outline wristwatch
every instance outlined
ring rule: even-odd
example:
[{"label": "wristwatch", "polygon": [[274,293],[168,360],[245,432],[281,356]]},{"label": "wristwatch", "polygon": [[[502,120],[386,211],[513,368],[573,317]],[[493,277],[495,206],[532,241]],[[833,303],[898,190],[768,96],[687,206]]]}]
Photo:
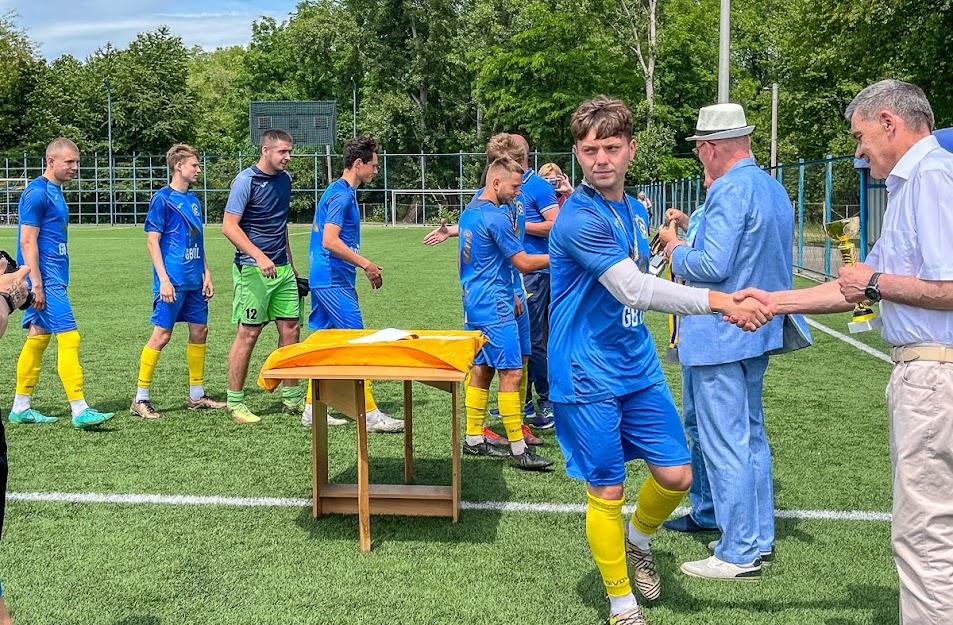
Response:
[{"label": "wristwatch", "polygon": [[865,295],[868,300],[873,303],[879,302],[882,298],[878,283],[881,273],[874,272],[872,275],[865,289]]}]

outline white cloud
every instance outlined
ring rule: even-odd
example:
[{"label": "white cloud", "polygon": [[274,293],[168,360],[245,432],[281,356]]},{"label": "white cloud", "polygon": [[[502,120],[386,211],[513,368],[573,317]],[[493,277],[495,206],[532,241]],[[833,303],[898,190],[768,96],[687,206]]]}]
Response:
[{"label": "white cloud", "polygon": [[295,8],[296,0],[279,0],[269,3],[268,10],[260,10],[261,3],[235,0],[207,0],[198,12],[194,3],[183,0],[131,0],[124,2],[113,0],[88,0],[77,2],[69,0],[44,0],[39,3],[22,0],[0,0],[0,8],[17,10],[20,15],[20,23],[32,40],[40,44],[40,52],[49,60],[67,53],[82,59],[110,42],[117,48],[123,48],[139,34],[165,25],[189,47],[198,45],[206,49],[247,44],[251,36],[251,23],[265,15],[282,20]]}]

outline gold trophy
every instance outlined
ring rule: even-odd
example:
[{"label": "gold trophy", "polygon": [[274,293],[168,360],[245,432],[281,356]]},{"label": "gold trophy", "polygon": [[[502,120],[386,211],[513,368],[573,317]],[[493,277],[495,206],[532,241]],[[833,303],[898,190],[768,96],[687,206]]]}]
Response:
[{"label": "gold trophy", "polygon": [[650,243],[650,252],[651,256],[649,266],[649,273],[655,276],[659,276],[668,264],[668,260],[665,256],[664,251],[665,246],[660,239],[659,235],[657,232]]},{"label": "gold trophy", "polygon": [[[856,248],[851,240],[859,234],[860,228],[860,221],[858,216],[825,223],[824,226],[827,236],[837,243],[837,247],[841,255],[844,266],[848,267],[856,265]],[[882,327],[882,319],[876,316],[869,301],[863,301],[856,304],[852,316],[852,321],[848,323],[849,333],[856,333],[878,329]]]}]

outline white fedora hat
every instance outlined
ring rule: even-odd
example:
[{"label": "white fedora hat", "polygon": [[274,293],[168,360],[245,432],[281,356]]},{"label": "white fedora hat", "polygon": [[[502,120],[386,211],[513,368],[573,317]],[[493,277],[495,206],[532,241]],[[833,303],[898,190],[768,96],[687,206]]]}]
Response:
[{"label": "white fedora hat", "polygon": [[723,103],[703,107],[700,109],[694,135],[687,137],[686,141],[700,141],[724,139],[749,135],[754,131],[755,126],[747,124],[745,113],[741,105],[734,103]]}]

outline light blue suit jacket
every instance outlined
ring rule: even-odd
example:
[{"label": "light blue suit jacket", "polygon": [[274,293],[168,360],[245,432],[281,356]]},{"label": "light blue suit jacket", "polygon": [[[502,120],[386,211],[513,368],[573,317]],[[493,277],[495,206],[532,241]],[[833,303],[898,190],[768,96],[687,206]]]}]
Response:
[{"label": "light blue suit jacket", "polygon": [[[793,209],[783,186],[755,165],[753,159],[742,159],[710,186],[705,204],[705,212],[692,245],[677,246],[672,253],[672,271],[689,285],[730,293],[748,287],[754,287],[769,291],[792,289]],[[778,316],[755,333],[745,332],[723,321],[719,313],[705,316],[685,316],[681,321],[679,344],[680,363],[687,366],[724,364],[758,356],[782,348],[783,316]]]}]

